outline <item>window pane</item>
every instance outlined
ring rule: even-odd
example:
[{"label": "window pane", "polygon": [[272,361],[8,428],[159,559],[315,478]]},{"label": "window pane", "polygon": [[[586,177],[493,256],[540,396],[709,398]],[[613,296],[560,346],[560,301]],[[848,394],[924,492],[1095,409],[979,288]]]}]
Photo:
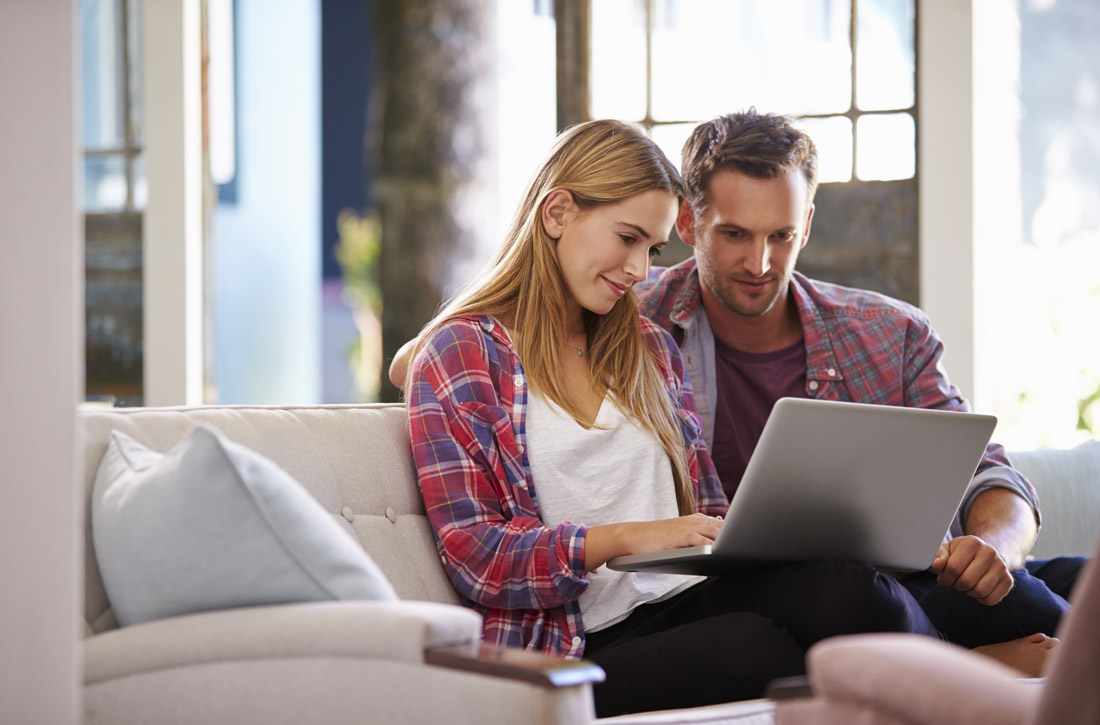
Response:
[{"label": "window pane", "polygon": [[796,120],[795,125],[810,135],[814,142],[818,152],[818,179],[820,183],[837,182],[846,182],[851,180],[852,172],[852,123],[847,117],[803,119]]},{"label": "window pane", "polygon": [[594,118],[616,118],[626,120],[642,120],[646,113],[646,25],[645,0],[600,0],[591,4],[591,68],[590,73],[592,114]]},{"label": "window pane", "polygon": [[121,154],[85,157],[84,199],[86,212],[120,211],[125,208],[126,198],[125,157]]},{"label": "window pane", "polygon": [[122,8],[120,0],[81,0],[81,15],[83,118],[84,145],[89,148],[122,148],[125,140],[125,75],[123,60]]},{"label": "window pane", "polygon": [[653,41],[653,117],[659,120],[701,119],[754,106],[765,111],[795,114],[815,114],[847,111],[851,98],[850,4],[846,2],[823,2],[816,0],[669,0],[660,4]]},{"label": "window pane", "polygon": [[144,44],[143,10],[145,3],[133,0],[128,3],[128,30],[130,85],[130,120],[133,144],[140,148],[144,145],[144,56],[143,52]]},{"label": "window pane", "polygon": [[858,0],[857,57],[857,106],[864,110],[910,109],[914,102],[914,0]]},{"label": "window pane", "polygon": [[912,178],[915,173],[915,126],[913,117],[907,113],[882,115],[862,116],[857,121],[857,149],[856,172],[860,180],[891,180]]},{"label": "window pane", "polygon": [[148,190],[144,154],[138,154],[132,162],[131,176],[133,187],[133,208],[136,210],[144,210],[146,206],[148,194]]}]

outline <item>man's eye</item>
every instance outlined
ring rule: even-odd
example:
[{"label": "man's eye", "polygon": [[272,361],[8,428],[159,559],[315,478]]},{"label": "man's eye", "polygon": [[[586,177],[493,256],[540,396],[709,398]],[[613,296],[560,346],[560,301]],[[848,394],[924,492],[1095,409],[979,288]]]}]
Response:
[{"label": "man's eye", "polygon": [[650,258],[653,258],[661,256],[662,251],[661,247],[654,246],[650,248],[649,254]]},{"label": "man's eye", "polygon": [[788,241],[794,238],[794,232],[778,232],[773,235],[775,238],[781,241]]},{"label": "man's eye", "polygon": [[730,238],[737,238],[743,235],[740,230],[728,230],[723,233]]}]

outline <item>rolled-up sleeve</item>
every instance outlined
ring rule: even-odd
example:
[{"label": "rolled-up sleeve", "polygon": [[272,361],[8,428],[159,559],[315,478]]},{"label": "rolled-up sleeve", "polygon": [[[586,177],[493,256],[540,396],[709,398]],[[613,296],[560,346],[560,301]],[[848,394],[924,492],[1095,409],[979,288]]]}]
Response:
[{"label": "rolled-up sleeve", "polygon": [[[926,318],[922,316],[911,323],[907,332],[905,367],[905,404],[919,407],[970,412],[970,406],[957,387],[950,382],[942,365],[943,345]],[[953,537],[965,534],[965,524],[971,508],[979,495],[992,488],[1001,488],[1013,491],[1024,499],[1033,510],[1037,525],[1041,525],[1041,516],[1037,492],[1028,480],[1011,466],[1003,447],[991,442],[987,447],[965,494],[950,531]]]}]

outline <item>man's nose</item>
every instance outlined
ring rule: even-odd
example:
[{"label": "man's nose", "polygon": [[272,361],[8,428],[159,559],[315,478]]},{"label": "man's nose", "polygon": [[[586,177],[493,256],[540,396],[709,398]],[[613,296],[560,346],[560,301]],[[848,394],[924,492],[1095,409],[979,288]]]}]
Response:
[{"label": "man's nose", "polygon": [[770,249],[766,239],[756,239],[753,243],[748,253],[745,263],[746,270],[755,277],[761,277],[767,273],[771,268]]}]

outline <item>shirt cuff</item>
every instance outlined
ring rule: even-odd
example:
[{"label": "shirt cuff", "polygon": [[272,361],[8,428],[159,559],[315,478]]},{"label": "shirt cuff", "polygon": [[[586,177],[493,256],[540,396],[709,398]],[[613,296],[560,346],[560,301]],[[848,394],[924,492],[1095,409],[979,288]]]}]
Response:
[{"label": "shirt cuff", "polygon": [[988,490],[996,488],[1006,489],[1014,492],[1025,500],[1033,510],[1038,530],[1042,524],[1039,503],[1031,487],[1019,472],[1006,466],[996,466],[985,470],[975,476],[971,481],[949,530],[950,539],[965,535],[964,523],[968,518],[972,505],[978,496]]}]

